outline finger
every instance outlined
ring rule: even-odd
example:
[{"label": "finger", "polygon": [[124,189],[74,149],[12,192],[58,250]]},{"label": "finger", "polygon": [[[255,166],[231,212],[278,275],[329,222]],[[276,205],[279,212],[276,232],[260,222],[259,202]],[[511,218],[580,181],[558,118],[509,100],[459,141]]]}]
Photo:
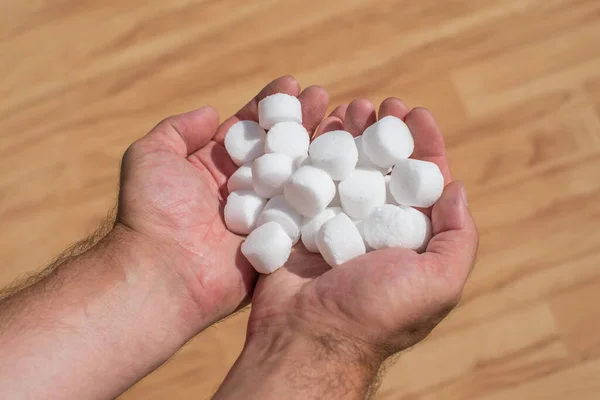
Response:
[{"label": "finger", "polygon": [[318,277],[331,269],[325,262],[323,258],[319,254],[311,253],[302,245],[300,245],[293,249],[288,261],[283,268],[279,270],[280,277],[286,275],[294,275],[298,278],[307,279],[313,279]]},{"label": "finger", "polygon": [[394,116],[403,120],[405,119],[410,110],[409,109],[406,104],[399,99],[392,97],[386,99],[380,104],[379,113],[379,119],[389,116]]},{"label": "finger", "polygon": [[286,75],[276,79],[263,88],[258,94],[236,113],[236,116],[241,120],[253,120],[258,122],[258,103],[266,97],[278,93],[283,93],[298,97],[300,93],[300,85],[294,77],[290,75]]},{"label": "finger", "polygon": [[335,108],[329,116],[323,120],[315,132],[312,138],[313,140],[325,133],[337,130],[344,130],[344,121],[349,104],[341,104]]},{"label": "finger", "polygon": [[297,80],[291,76],[284,76],[274,80],[262,89],[257,96],[252,99],[233,116],[229,118],[219,126],[217,133],[215,136],[214,140],[222,144],[226,133],[232,125],[242,120],[252,120],[258,122],[258,103],[267,96],[278,93],[284,93],[294,96],[298,96],[300,92],[300,86]]},{"label": "finger", "polygon": [[300,100],[302,107],[303,125],[309,133],[311,136],[325,116],[329,103],[329,96],[327,91],[323,87],[317,86],[310,86],[301,93],[298,98]]},{"label": "finger", "polygon": [[334,109],[330,115],[332,117],[336,117],[340,119],[342,121],[344,121],[349,104],[341,104]]},{"label": "finger", "polygon": [[178,154],[185,157],[206,145],[214,136],[219,123],[219,117],[217,112],[210,105],[196,110],[166,118],[148,133],[140,142],[144,142],[159,149],[169,149]]},{"label": "finger", "polygon": [[452,273],[455,278],[461,280],[466,280],[474,264],[479,242],[479,236],[473,219],[468,207],[464,185],[460,182],[453,182],[446,187],[441,198],[433,207],[432,216],[433,236],[423,256],[432,258],[436,261],[429,265],[439,265]]},{"label": "finger", "polygon": [[212,141],[188,157],[188,159],[194,166],[200,170],[206,169],[213,177],[218,187],[221,200],[226,199],[228,195],[227,184],[228,179],[238,168],[228,155],[224,146],[218,143]]},{"label": "finger", "polygon": [[313,136],[313,140],[325,133],[337,130],[344,130],[344,124],[342,120],[336,116],[329,116],[323,120],[319,126],[316,130]]},{"label": "finger", "polygon": [[354,136],[360,136],[366,128],[375,123],[377,118],[375,108],[371,101],[364,99],[356,99],[349,104],[344,121],[345,130],[352,134]]},{"label": "finger", "polygon": [[405,121],[414,137],[415,145],[415,149],[411,158],[433,162],[439,167],[443,175],[446,184],[451,183],[451,175],[448,163],[444,139],[438,124],[432,114],[427,110],[423,108],[415,108],[408,113]]}]

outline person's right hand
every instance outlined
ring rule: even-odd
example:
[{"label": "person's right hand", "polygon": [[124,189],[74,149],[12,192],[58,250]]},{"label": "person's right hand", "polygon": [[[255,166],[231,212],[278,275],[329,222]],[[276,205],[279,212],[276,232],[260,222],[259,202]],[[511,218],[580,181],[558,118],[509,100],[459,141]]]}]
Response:
[{"label": "person's right hand", "polygon": [[[254,293],[246,346],[237,366],[238,372],[253,357],[267,365],[277,365],[267,375],[292,375],[298,379],[287,381],[285,386],[270,387],[268,392],[260,392],[256,398],[331,398],[363,396],[378,368],[386,358],[419,342],[457,305],[466,281],[473,266],[478,246],[478,233],[468,208],[463,184],[451,181],[443,138],[438,125],[428,110],[418,108],[411,111],[398,99],[387,99],[380,107],[379,117],[394,115],[405,120],[416,138],[413,158],[434,162],[440,167],[447,185],[440,200],[428,212],[432,218],[434,235],[423,255],[411,250],[390,248],[371,252],[332,269],[327,266],[319,254],[309,254],[302,246],[297,246],[285,267],[268,276],[261,276]],[[376,120],[373,104],[365,100],[356,100],[349,105],[340,107],[322,123],[318,133],[343,128],[355,135],[359,135]],[[219,393],[234,396],[229,389],[235,377],[236,368]],[[246,370],[244,374],[257,374]]]},{"label": "person's right hand", "polygon": [[[284,76],[273,81],[246,105],[220,125],[217,113],[212,107],[204,107],[191,112],[167,118],[146,135],[131,145],[123,158],[118,212],[115,229],[123,229],[134,235],[142,253],[152,254],[154,268],[160,268],[159,274],[170,281],[175,281],[179,284],[170,291],[174,298],[172,309],[182,315],[187,329],[186,339],[245,305],[252,293],[258,275],[239,251],[244,238],[228,231],[223,220],[223,209],[227,196],[226,180],[237,168],[228,155],[222,142],[230,126],[240,120],[258,120],[258,102],[268,95],[282,92],[298,97],[303,106],[304,125],[311,134],[324,117],[328,106],[328,94],[322,87],[311,86],[301,92],[299,83],[292,77]],[[183,327],[173,327],[179,331]]]}]

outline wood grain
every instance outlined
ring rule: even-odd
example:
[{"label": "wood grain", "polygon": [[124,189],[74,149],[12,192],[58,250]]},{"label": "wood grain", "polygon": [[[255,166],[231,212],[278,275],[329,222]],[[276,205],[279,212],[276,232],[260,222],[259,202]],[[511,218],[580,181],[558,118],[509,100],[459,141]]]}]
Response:
[{"label": "wood grain", "polygon": [[[467,183],[470,205],[481,229],[481,249],[477,267],[468,286],[461,306],[426,341],[407,352],[387,371],[378,399],[596,399],[600,390],[600,314],[595,306],[600,299],[600,201],[600,46],[600,3],[596,0],[426,0],[420,1],[314,0],[198,0],[150,1],[0,0],[0,224],[1,286],[44,265],[63,248],[95,229],[115,203],[120,158],[126,147],[164,117],[211,103],[223,117],[232,113],[269,80],[283,74],[294,74],[304,85],[319,84],[328,87],[334,105],[362,96],[378,102],[389,96],[401,97],[410,105],[432,108],[444,129],[454,174]],[[123,395],[123,400],[209,398],[242,348],[247,315],[242,313],[200,334],[169,362]]]}]

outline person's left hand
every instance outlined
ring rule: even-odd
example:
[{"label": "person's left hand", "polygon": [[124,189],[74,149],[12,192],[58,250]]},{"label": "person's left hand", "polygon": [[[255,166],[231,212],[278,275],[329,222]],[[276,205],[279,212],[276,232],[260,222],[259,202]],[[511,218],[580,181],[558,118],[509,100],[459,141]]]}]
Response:
[{"label": "person's left hand", "polygon": [[196,314],[189,317],[194,325],[194,333],[228,315],[246,303],[254,288],[258,275],[239,251],[243,238],[228,231],[223,221],[223,209],[227,195],[226,181],[237,168],[226,152],[223,141],[228,128],[239,120],[258,120],[258,102],[268,95],[281,92],[297,96],[303,105],[304,126],[312,134],[325,115],[329,102],[327,92],[322,87],[312,86],[301,92],[298,82],[290,76],[284,76],[270,83],[253,99],[233,116],[219,126],[219,117],[212,107],[204,107],[188,113],[167,118],[145,136],[130,146],[123,159],[120,193],[116,226],[133,232],[143,239],[161,259],[160,268],[181,282],[186,300]]},{"label": "person's left hand", "polygon": [[[285,348],[286,342],[303,341],[312,343],[309,347],[316,354],[327,354],[327,371],[334,371],[336,358],[347,377],[352,367],[374,369],[387,357],[419,342],[457,305],[469,274],[473,267],[478,244],[478,234],[467,204],[463,183],[452,182],[442,134],[432,114],[425,109],[417,108],[410,111],[399,99],[391,98],[384,101],[380,107],[379,118],[393,115],[406,121],[415,138],[414,158],[436,163],[444,175],[446,186],[442,196],[432,209],[422,210],[432,217],[433,236],[424,254],[418,254],[413,250],[393,248],[378,250],[361,256],[333,269],[327,266],[319,254],[311,254],[302,246],[295,247],[287,265],[269,276],[261,276],[254,294],[252,311],[250,316],[247,347],[254,342],[267,343],[267,348]],[[329,117],[324,120],[317,134],[336,129],[344,129],[357,136],[377,120],[374,106],[367,100],[355,100],[348,106],[341,106]],[[315,366],[316,360],[311,358],[310,363]],[[299,368],[299,360],[294,367]]]}]

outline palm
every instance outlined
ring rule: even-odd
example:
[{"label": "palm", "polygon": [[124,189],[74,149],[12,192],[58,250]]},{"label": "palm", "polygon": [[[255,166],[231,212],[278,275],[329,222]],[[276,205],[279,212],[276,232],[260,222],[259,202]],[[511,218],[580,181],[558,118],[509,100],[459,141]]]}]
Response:
[{"label": "palm", "polygon": [[[244,263],[236,262],[236,252],[242,239],[227,230],[221,217],[222,199],[217,181],[210,171],[215,168],[214,164],[195,155],[186,158],[168,151],[156,150],[151,147],[139,146],[137,150],[129,152],[125,160],[127,170],[124,174],[120,198],[119,220],[134,230],[154,240],[164,246],[173,262],[172,268],[185,280],[196,301],[208,307],[218,308],[228,294],[245,297],[240,291],[246,282],[250,287],[254,278],[251,269]],[[218,316],[229,311],[225,308]]]},{"label": "palm", "polygon": [[[454,271],[449,269],[453,263],[470,266],[471,262],[463,263],[460,257],[470,257],[473,249],[452,248],[447,245],[457,234],[451,231],[462,229],[467,220],[465,214],[456,210],[457,185],[449,185],[442,200],[433,209],[434,238],[423,255],[407,249],[389,249],[376,251],[357,258],[337,268],[330,269],[319,255],[309,253],[303,248],[296,248],[284,268],[269,276],[263,276],[258,282],[253,299],[253,309],[250,318],[251,334],[269,326],[295,321],[293,326],[306,325],[310,331],[320,326],[337,338],[344,335],[387,352],[392,352],[411,346],[428,334],[456,303],[466,278],[464,266]],[[395,115],[406,120],[416,138],[415,157],[438,163],[448,183],[450,179],[441,133],[428,112],[418,109],[411,112],[399,100],[391,99],[383,103],[380,109],[380,116]],[[344,112],[324,120],[324,131],[343,128],[357,135],[376,120],[372,104],[360,100],[352,103]],[[457,251],[465,250],[464,255],[452,254]],[[431,215],[433,210],[424,210]]]},{"label": "palm", "polygon": [[[222,210],[227,196],[226,181],[236,168],[223,147],[224,134],[232,123],[240,119],[257,120],[256,105],[259,99],[269,94],[280,92],[299,95],[298,83],[290,77],[283,77],[273,82],[234,116],[218,127],[218,118],[212,109],[204,109],[167,119],[131,147],[124,158],[118,217],[119,222],[153,240],[157,246],[161,246],[173,269],[182,278],[196,302],[204,309],[211,310],[213,323],[246,303],[253,290],[257,275],[239,250],[243,238],[229,232],[224,224]],[[323,117],[327,107],[327,97],[322,88],[310,87],[298,96],[303,103],[313,103],[312,110],[304,116],[307,129],[311,132]]]},{"label": "palm", "polygon": [[[296,249],[286,268],[275,274],[259,281],[254,294],[251,324],[282,318],[287,320],[297,318],[316,326],[325,326],[330,331],[351,334],[358,332],[356,339],[364,342],[384,332],[384,341],[397,339],[404,342],[407,338],[391,338],[396,331],[410,329],[417,326],[427,333],[440,316],[436,315],[433,321],[413,319],[411,315],[431,316],[439,305],[425,300],[423,294],[441,290],[438,280],[427,279],[427,257],[408,250],[377,251],[355,259],[339,268],[332,269],[326,265],[320,256]],[[389,315],[396,315],[395,319],[390,319]]]},{"label": "palm", "polygon": [[219,246],[235,237],[227,231],[220,217],[219,208],[222,201],[216,181],[202,161],[186,159],[169,152],[150,151],[140,155],[132,161],[131,170],[127,183],[122,190],[126,191],[131,185],[140,201],[135,205],[145,213],[145,218],[140,221],[133,221],[134,227],[149,235],[174,240],[190,254],[203,254],[209,249]]}]

